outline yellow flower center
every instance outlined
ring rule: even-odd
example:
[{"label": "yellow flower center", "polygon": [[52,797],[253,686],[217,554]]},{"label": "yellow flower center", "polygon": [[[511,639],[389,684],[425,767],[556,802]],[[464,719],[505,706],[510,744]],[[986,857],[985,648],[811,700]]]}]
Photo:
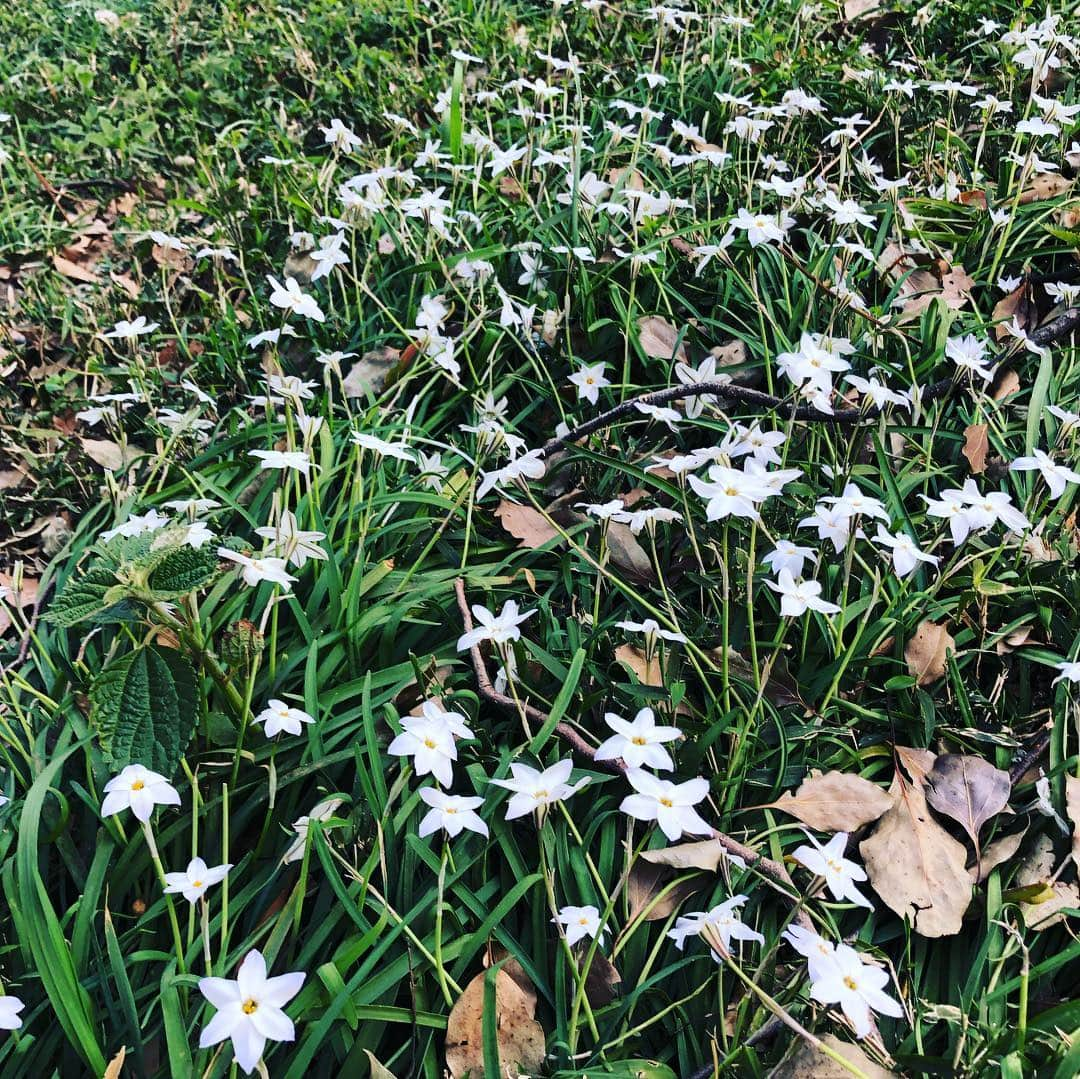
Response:
[{"label": "yellow flower center", "polygon": [[145,785],[142,780],[136,780],[132,785],[132,791],[136,792],[144,789]]},{"label": "yellow flower center", "polygon": [[429,737],[424,739],[424,745],[429,749],[436,749],[436,744],[433,739]]},{"label": "yellow flower center", "polygon": [[259,1006],[258,1002],[254,998],[250,998],[243,1003],[242,1008],[244,1014],[251,1015],[256,1012]]},{"label": "yellow flower center", "polygon": [[634,736],[631,740],[633,744],[639,746],[643,746],[647,744],[646,739],[639,735],[640,736]]},{"label": "yellow flower center", "polygon": [[855,980],[850,976],[844,976],[843,982],[846,987],[852,991],[857,991],[858,986]]},{"label": "yellow flower center", "polygon": [[191,882],[192,883],[192,887],[197,888],[202,888],[204,883],[200,880],[196,880]]},{"label": "yellow flower center", "polygon": [[665,797],[661,797],[659,800],[660,804],[664,806],[669,808],[673,807],[673,803],[670,798]]},{"label": "yellow flower center", "polygon": [[533,795],[534,799],[538,800],[545,799],[549,797],[549,791],[545,789],[535,791]]}]

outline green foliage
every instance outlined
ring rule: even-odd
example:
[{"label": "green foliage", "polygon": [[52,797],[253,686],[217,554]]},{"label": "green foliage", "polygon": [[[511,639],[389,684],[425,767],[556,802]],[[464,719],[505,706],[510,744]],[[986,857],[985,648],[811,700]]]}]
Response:
[{"label": "green foliage", "polygon": [[175,772],[196,728],[200,707],[197,679],[189,661],[174,649],[145,645],[112,661],[93,682],[90,690],[91,720],[110,765],[117,771],[130,763],[141,763],[169,777]]}]

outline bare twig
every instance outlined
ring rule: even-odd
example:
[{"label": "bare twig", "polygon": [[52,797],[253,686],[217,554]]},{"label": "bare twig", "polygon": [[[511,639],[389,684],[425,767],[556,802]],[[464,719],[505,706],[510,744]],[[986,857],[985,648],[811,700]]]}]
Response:
[{"label": "bare twig", "polygon": [[[764,392],[716,380],[690,385],[680,385],[646,393],[623,402],[578,426],[564,435],[550,439],[542,448],[541,455],[546,457],[560,448],[573,443],[635,412],[637,404],[662,405],[676,400],[709,394],[726,401],[734,401],[777,412],[791,420],[839,425],[852,425],[876,419],[884,410],[877,408],[855,408],[838,410],[830,414],[821,412],[812,406],[800,405]],[[1030,335],[1037,346],[1046,346],[1066,336],[1080,325],[1080,308],[1070,308],[1041,326]],[[920,399],[923,403],[948,396],[960,383],[952,377],[933,382],[923,390]]]},{"label": "bare twig", "polygon": [[[795,907],[795,920],[807,929],[813,929],[813,924],[801,906],[801,899],[797,896],[795,886],[783,864],[768,858],[751,848],[720,831],[713,831],[711,835],[728,854],[741,858],[750,870],[756,870],[779,886],[779,890]],[[547,714],[529,704],[520,704],[510,696],[497,691],[491,681],[479,646],[475,645],[469,650],[480,696],[486,700],[503,708],[516,712],[523,707],[527,717],[542,725],[549,719]],[[626,767],[622,760],[606,761],[595,761],[595,750],[570,725],[559,722],[554,729],[555,733],[580,754],[596,765],[618,773],[624,772]],[[470,632],[474,625],[465,590],[464,580],[458,577],[455,581],[455,592],[465,631]]]}]

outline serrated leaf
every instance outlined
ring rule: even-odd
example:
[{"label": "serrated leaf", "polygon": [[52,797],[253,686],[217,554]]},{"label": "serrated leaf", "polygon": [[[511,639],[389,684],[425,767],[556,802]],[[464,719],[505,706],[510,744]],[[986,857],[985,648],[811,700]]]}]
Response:
[{"label": "serrated leaf", "polygon": [[184,595],[206,584],[217,570],[218,559],[214,550],[204,548],[196,549],[186,545],[167,551],[147,578],[147,588],[159,598],[168,598]]},{"label": "serrated leaf", "polygon": [[168,776],[174,773],[195,729],[198,709],[198,693],[195,673],[186,658],[177,651],[149,646],[127,654],[112,662],[95,680],[90,690],[91,718],[103,749],[114,767],[119,769],[131,763],[141,763]]},{"label": "serrated leaf", "polygon": [[114,573],[106,567],[94,566],[81,576],[69,580],[54,601],[44,618],[59,626],[66,628],[100,613],[112,605],[113,600],[107,595],[117,582]]}]

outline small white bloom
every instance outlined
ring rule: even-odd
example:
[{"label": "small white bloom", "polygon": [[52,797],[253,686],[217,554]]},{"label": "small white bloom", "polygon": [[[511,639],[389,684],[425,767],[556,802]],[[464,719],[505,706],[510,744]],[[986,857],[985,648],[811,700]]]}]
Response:
[{"label": "small white bloom", "polygon": [[204,896],[207,890],[224,879],[232,867],[231,863],[210,867],[201,857],[195,857],[189,863],[185,871],[166,873],[164,892],[171,894],[181,893],[190,903],[194,903]]},{"label": "small white bloom", "polygon": [[669,840],[675,842],[684,834],[707,835],[712,833],[712,828],[693,808],[707,797],[709,788],[708,780],[700,777],[678,784],[654,776],[640,768],[631,767],[626,771],[627,778],[636,793],[626,796],[620,805],[620,811],[638,820],[656,822]]},{"label": "small white bloom", "polygon": [[279,699],[270,699],[266,707],[251,721],[257,724],[265,724],[264,733],[267,738],[272,738],[283,731],[292,735],[299,735],[302,730],[302,724],[314,724],[314,718],[305,711],[291,706]]},{"label": "small white bloom", "polygon": [[104,788],[105,795],[101,807],[101,817],[107,817],[118,813],[125,809],[130,809],[139,821],[145,823],[149,821],[156,805],[181,805],[181,799],[179,794],[163,775],[148,769],[141,764],[129,764],[119,774],[108,781]]},{"label": "small white bloom", "polygon": [[599,909],[593,905],[577,906],[568,905],[560,909],[551,922],[563,925],[567,944],[573,945],[584,939],[593,939],[604,934],[601,928]]}]

